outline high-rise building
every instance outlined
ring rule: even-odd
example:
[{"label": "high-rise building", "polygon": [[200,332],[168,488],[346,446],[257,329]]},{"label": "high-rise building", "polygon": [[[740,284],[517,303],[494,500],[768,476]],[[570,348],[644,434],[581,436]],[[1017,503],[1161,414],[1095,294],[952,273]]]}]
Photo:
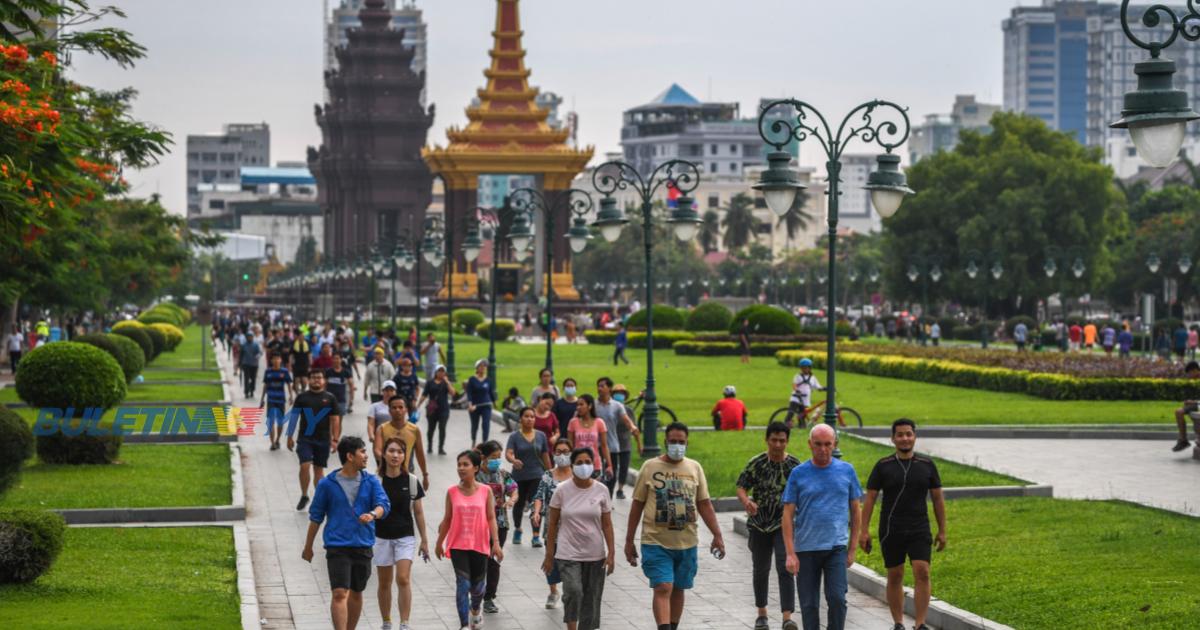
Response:
[{"label": "high-rise building", "polygon": [[219,134],[188,135],[186,141],[187,213],[189,217],[201,214],[201,193],[216,191],[239,191],[242,186],[240,171],[242,166],[265,167],[270,165],[270,126],[264,122],[248,124],[227,124]]},{"label": "high-rise building", "polygon": [[841,158],[841,197],[839,201],[838,222],[839,229],[848,229],[858,233],[877,232],[881,230],[881,218],[872,205],[869,191],[865,189],[868,177],[877,167],[876,154],[843,154]]},{"label": "high-rise building", "polygon": [[978,103],[974,95],[957,95],[950,114],[933,114],[926,116],[924,123],[912,129],[912,134],[907,144],[909,151],[910,163],[914,163],[925,157],[944,150],[950,150],[957,144],[961,130],[990,130],[990,118],[1001,109],[1000,105]]},{"label": "high-rise building", "polygon": [[[412,65],[413,72],[419,74],[427,68],[426,26],[422,12],[416,5],[415,0],[385,0],[386,9],[391,12],[391,26],[395,29],[404,31],[403,43],[414,50]],[[363,7],[365,0],[341,0],[338,6],[325,16],[325,70],[337,69],[338,63],[335,52],[336,48],[348,44],[348,30],[361,26],[359,19],[359,12]],[[425,105],[425,94],[423,89],[420,102]]]}]

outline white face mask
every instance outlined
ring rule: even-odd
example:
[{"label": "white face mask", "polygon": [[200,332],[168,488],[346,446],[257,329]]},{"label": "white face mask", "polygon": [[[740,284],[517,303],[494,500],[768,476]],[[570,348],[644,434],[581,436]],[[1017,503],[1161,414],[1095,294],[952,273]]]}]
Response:
[{"label": "white face mask", "polygon": [[685,458],[686,450],[686,444],[667,444],[667,454],[668,458],[674,461],[680,461]]},{"label": "white face mask", "polygon": [[567,454],[554,455],[554,462],[556,466],[561,468],[566,467],[570,465],[570,456],[571,455]]},{"label": "white face mask", "polygon": [[575,476],[581,479],[587,479],[591,477],[594,471],[594,468],[592,464],[578,464],[573,466],[573,472]]}]

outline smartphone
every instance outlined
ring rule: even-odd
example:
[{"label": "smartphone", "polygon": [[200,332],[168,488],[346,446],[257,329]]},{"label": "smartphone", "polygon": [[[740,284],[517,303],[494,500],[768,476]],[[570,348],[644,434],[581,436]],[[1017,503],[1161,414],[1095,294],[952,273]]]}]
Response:
[{"label": "smartphone", "polygon": [[423,551],[422,550],[419,554],[424,563],[428,563],[430,562],[430,558],[427,552]]}]

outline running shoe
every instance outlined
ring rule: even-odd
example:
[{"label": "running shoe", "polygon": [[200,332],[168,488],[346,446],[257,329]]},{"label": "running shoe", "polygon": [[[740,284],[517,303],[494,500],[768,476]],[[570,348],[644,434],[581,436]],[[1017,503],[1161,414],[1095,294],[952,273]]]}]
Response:
[{"label": "running shoe", "polygon": [[519,530],[514,530],[513,535],[512,541],[514,545],[518,545],[522,544],[522,537],[523,531],[518,529]]},{"label": "running shoe", "polygon": [[540,548],[544,546],[541,539],[538,535],[534,535],[531,542],[531,546],[534,548]]},{"label": "running shoe", "polygon": [[904,625],[900,623],[895,623],[892,629],[893,630],[906,630],[906,629]]},{"label": "running shoe", "polygon": [[[381,630],[392,630],[392,624],[389,622],[383,622],[381,626]],[[404,630],[402,626],[400,630]]]},{"label": "running shoe", "polygon": [[305,496],[302,496],[299,501],[296,508],[297,511],[301,511],[308,505],[309,501],[309,497]]},{"label": "running shoe", "polygon": [[401,623],[398,627],[397,630],[411,630],[411,628],[409,624],[405,623]]},{"label": "running shoe", "polygon": [[915,630],[929,630],[928,626],[924,624],[919,625],[921,626],[917,626],[913,629]]},{"label": "running shoe", "polygon": [[791,619],[788,619],[783,622],[782,626],[782,630],[799,630],[799,627],[795,621]]},{"label": "running shoe", "polygon": [[770,627],[768,618],[765,616],[760,616],[756,618],[754,626],[754,630],[769,630]]},{"label": "running shoe", "polygon": [[622,500],[624,500],[626,497],[623,491],[623,490],[618,489],[616,492],[616,498]]},{"label": "running shoe", "polygon": [[1172,449],[1172,452],[1178,452],[1184,450],[1190,446],[1190,442],[1186,440],[1178,440]]},{"label": "running shoe", "polygon": [[489,599],[485,599],[483,603],[482,608],[483,612],[490,614],[495,614],[499,612],[499,608],[495,605],[494,600]]},{"label": "running shoe", "polygon": [[471,624],[470,626],[471,630],[476,630],[483,627],[483,618],[480,614],[476,614],[471,617]]},{"label": "running shoe", "polygon": [[556,593],[552,593],[548,595],[545,606],[546,609],[555,609],[557,605],[559,595]]}]

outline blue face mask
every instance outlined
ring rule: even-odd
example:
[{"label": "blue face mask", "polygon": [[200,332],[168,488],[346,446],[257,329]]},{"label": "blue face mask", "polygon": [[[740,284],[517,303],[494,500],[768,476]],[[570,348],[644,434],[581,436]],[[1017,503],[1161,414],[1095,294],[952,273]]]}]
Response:
[{"label": "blue face mask", "polygon": [[489,472],[494,473],[499,472],[501,465],[500,459],[491,459],[487,461],[487,467]]},{"label": "blue face mask", "polygon": [[571,396],[576,394],[576,387],[570,386],[566,387],[564,387],[564,391],[565,395]]},{"label": "blue face mask", "polygon": [[612,396],[613,400],[617,401],[618,402],[624,402],[625,398],[625,394],[623,393],[617,393]]}]

